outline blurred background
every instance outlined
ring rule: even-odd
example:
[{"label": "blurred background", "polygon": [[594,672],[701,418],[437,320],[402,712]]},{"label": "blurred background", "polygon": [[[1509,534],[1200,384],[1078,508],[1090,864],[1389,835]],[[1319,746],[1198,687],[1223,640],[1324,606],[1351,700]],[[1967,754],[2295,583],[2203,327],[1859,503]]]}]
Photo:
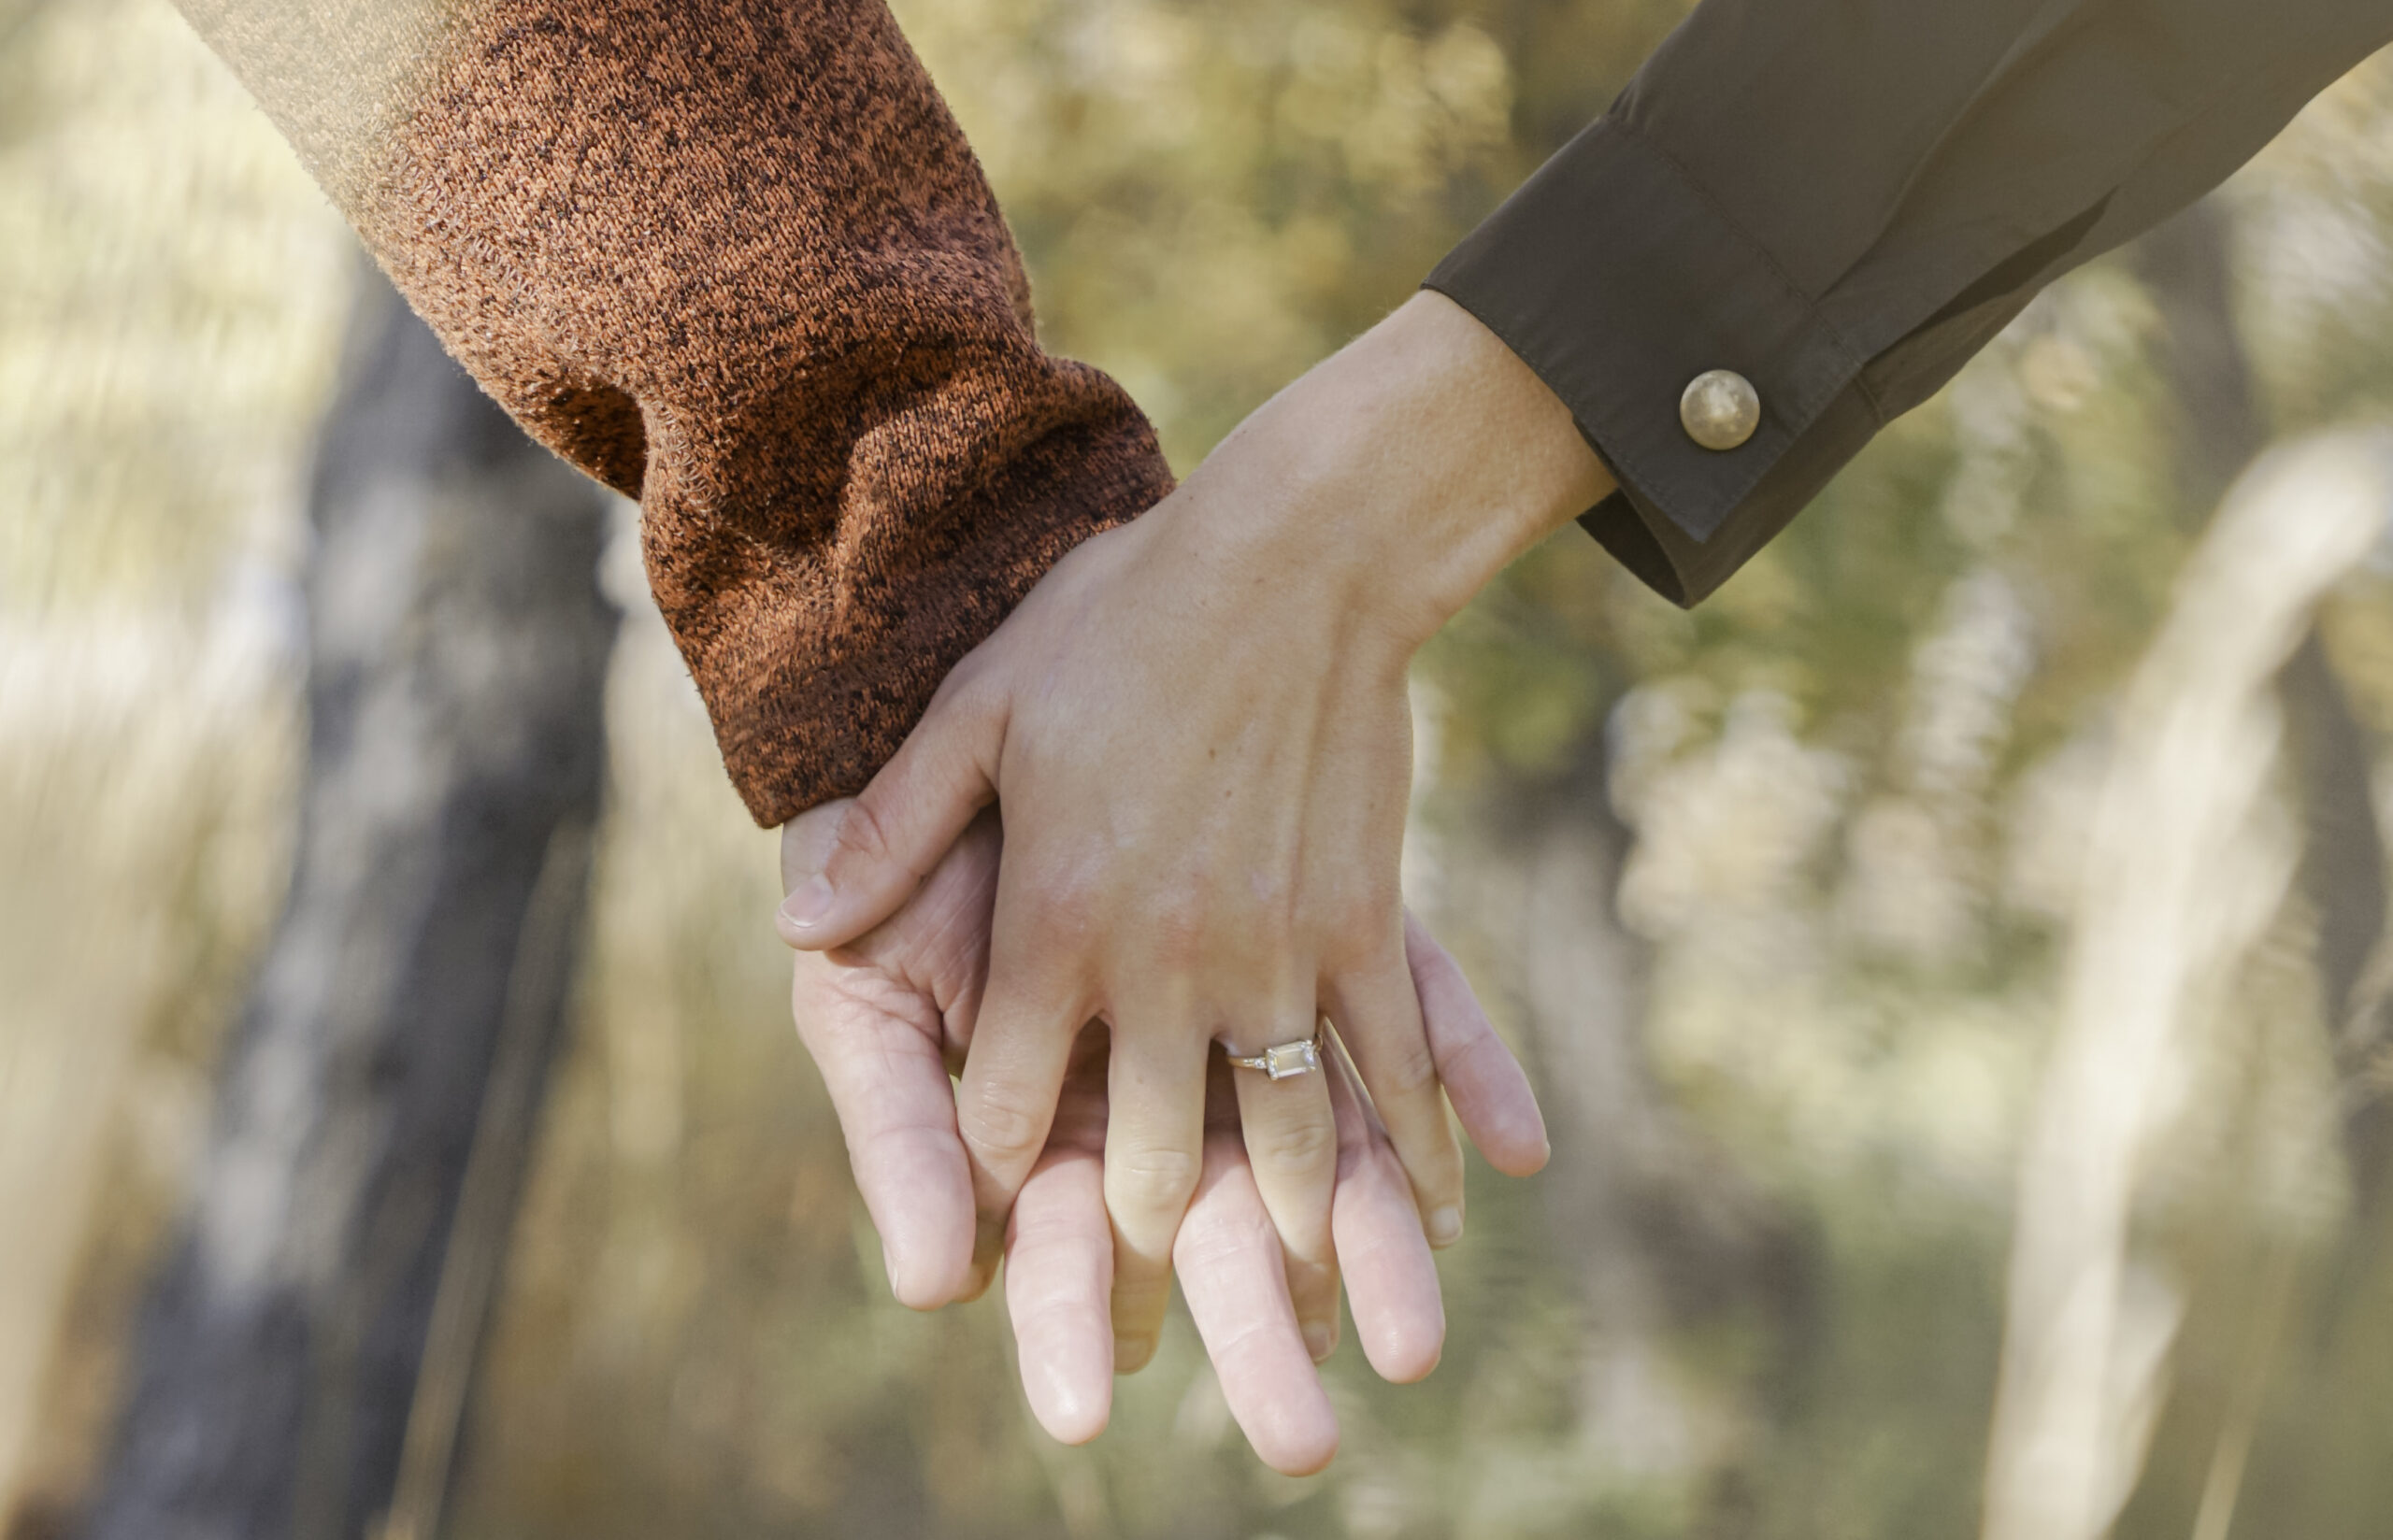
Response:
[{"label": "blurred background", "polygon": [[[1278,1478],[1247,1453],[1183,1318],[1092,1447],[1053,1446],[1025,1410],[995,1301],[917,1318],[890,1303],[832,1117],[789,1027],[771,836],[746,823],[638,571],[632,512],[522,448],[394,307],[294,157],[164,0],[0,0],[0,1519],[14,1540],[84,1533],[498,1537],[1760,1537],[2383,1536],[2393,1506],[2393,1230],[2385,825],[2393,808],[2393,580],[2383,427],[2393,389],[2393,72],[2373,64],[2335,87],[2219,195],[2044,295],[1944,393],[1889,430],[1772,549],[1693,615],[1653,598],[1575,530],[1526,558],[1425,656],[1409,886],[1538,1078],[1556,1158],[1530,1182],[1476,1174],[1468,1242],[1441,1258],[1451,1335],[1430,1381],[1387,1388],[1346,1348],[1327,1371],[1346,1438],[1325,1476]],[[1046,340],[1125,381],[1183,472],[1252,406],[1390,307],[1520,177],[1598,112],[1684,9],[1672,0],[899,0],[896,9],[983,158],[1033,270]],[[244,1523],[169,1531],[141,1518],[194,1487]],[[189,1286],[200,1252],[255,1287],[229,1304]]]}]

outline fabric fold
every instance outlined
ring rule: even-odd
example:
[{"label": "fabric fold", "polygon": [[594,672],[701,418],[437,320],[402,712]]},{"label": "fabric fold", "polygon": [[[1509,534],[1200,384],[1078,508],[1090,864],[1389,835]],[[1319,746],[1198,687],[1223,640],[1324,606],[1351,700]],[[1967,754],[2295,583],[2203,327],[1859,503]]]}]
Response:
[{"label": "fabric fold", "polygon": [[[1702,0],[1596,124],[1560,150],[1425,280],[1485,322],[1556,392],[1621,488],[1581,521],[1643,580],[1681,605],[1706,597],[1782,529],[1885,423],[1938,390],[2047,283],[2184,207],[2257,151],[2314,94],[2393,36],[2393,13],[2375,0],[1996,0],[1958,8],[1892,0]],[[1742,374],[1757,392],[1761,421],[1750,439],[1727,451],[1702,449],[1679,423],[1679,395],[1694,377],[1716,368]]]},{"label": "fabric fold", "polygon": [[971,150],[881,0],[187,0],[188,13],[286,131],[409,302],[491,394],[541,442],[640,503],[650,584],[708,706],[730,777],[758,821],[769,825],[863,785],[902,741],[948,672],[1080,541],[1137,516],[1173,481],[1146,419],[1112,379],[1039,346],[1020,258]]}]

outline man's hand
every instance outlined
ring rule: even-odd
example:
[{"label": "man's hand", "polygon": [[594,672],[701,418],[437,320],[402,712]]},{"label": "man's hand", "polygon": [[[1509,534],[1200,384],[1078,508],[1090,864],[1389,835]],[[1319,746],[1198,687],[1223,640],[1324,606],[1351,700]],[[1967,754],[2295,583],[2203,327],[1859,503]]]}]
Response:
[{"label": "man's hand", "polygon": [[[1361,1342],[1372,1366],[1391,1381],[1415,1380],[1434,1367],[1442,1342],[1443,1314],[1410,1185],[1378,1120],[1333,1048],[1322,1076],[1336,1122],[1333,1250],[1325,1262],[1285,1258],[1247,1158],[1229,1067],[1217,1057],[1211,1069],[1202,1170],[1172,1252],[1184,1292],[1235,1418],[1265,1462],[1291,1475],[1319,1469],[1335,1450],[1337,1424],[1311,1364],[1335,1348],[1340,1262]],[[845,948],[797,957],[793,1000],[799,1033],[822,1070],[847,1137],[856,1180],[881,1236],[892,1290],[902,1303],[926,1309],[975,1291],[973,1190],[947,1073],[970,1045],[983,977],[1001,842],[996,817],[986,814],[971,825],[894,918]],[[1064,1442],[1084,1442],[1106,1425],[1116,1362],[1110,1307],[1115,1252],[1101,1181],[1107,1125],[1108,1034],[1094,1024],[1078,1034],[1048,1138],[1003,1232],[1007,1296],[1026,1394],[1042,1426]],[[1502,1168],[1526,1174],[1544,1162],[1544,1134],[1518,1067],[1486,1021],[1450,959],[1414,927],[1411,973],[1463,1126]],[[821,837],[843,811],[832,804],[790,825],[784,863],[805,868],[808,840]],[[1327,1311],[1297,1309],[1297,1297],[1328,1300]]]}]

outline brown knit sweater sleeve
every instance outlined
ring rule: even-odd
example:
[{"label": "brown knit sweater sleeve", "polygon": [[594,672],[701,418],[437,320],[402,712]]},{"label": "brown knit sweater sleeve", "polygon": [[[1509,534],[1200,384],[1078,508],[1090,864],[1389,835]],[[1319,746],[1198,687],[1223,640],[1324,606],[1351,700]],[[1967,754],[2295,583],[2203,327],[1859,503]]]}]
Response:
[{"label": "brown knit sweater sleeve", "polygon": [[541,441],[642,504],[647,566],[657,599],[709,706],[726,767],[755,819],[767,825],[863,785],[916,720],[940,679],[1074,543],[1140,513],[1171,485],[1151,428],[1117,384],[1037,346],[1020,260],[974,156],[881,0],[183,0],[186,12],[290,136],[396,283],[487,390]]}]

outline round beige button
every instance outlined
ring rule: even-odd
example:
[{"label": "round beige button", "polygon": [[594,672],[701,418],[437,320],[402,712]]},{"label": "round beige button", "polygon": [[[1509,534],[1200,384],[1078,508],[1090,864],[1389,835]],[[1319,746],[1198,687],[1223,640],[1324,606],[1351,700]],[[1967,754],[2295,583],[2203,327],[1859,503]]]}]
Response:
[{"label": "round beige button", "polygon": [[1712,369],[1697,376],[1685,388],[1679,406],[1683,426],[1689,437],[1704,449],[1720,451],[1734,449],[1748,441],[1758,425],[1760,406],[1755,387],[1741,375],[1727,369]]}]

